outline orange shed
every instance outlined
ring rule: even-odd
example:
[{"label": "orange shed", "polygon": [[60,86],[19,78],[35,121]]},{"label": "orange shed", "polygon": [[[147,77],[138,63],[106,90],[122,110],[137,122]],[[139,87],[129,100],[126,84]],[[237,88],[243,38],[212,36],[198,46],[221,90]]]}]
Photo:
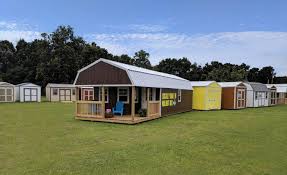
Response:
[{"label": "orange shed", "polygon": [[246,86],[241,82],[223,82],[219,83],[222,88],[222,101],[221,105],[222,109],[239,109],[246,108]]}]

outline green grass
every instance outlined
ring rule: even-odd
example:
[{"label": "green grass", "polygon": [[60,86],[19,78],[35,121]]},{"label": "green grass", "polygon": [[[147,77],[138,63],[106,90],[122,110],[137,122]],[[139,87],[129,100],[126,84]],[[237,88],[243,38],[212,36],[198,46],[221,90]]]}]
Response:
[{"label": "green grass", "polygon": [[0,104],[0,175],[7,175],[28,174],[26,175],[65,174],[85,175],[92,174],[166,174],[188,174],[203,175],[212,174],[225,175],[287,175],[287,106],[270,107],[254,109],[199,112],[193,112],[175,115],[133,126],[116,124],[102,123],[73,120],[74,104],[48,103],[15,103],[13,104]]}]

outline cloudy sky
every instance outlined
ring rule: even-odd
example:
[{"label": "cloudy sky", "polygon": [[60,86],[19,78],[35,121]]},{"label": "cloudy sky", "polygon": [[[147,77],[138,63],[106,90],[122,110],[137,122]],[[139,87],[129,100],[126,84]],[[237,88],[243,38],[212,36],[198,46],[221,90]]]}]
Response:
[{"label": "cloudy sky", "polygon": [[24,1],[8,0],[1,0],[0,11],[0,40],[6,39],[16,43],[21,37],[29,41],[39,37],[41,32],[51,32],[59,25],[72,25],[77,35],[83,36],[86,40],[95,42],[115,54],[128,54],[132,56],[136,51],[143,49],[150,53],[151,64],[156,64],[162,59],[169,57],[179,58],[188,57],[191,61],[201,64],[215,60],[233,63],[246,63],[252,66],[259,67],[271,65],[276,69],[277,75],[287,75],[287,1],[283,0],[272,1],[268,0],[242,0],[238,1],[224,0],[156,0],[120,0],[104,0],[100,1],[76,0],[65,1],[52,0],[46,1],[28,0]]}]

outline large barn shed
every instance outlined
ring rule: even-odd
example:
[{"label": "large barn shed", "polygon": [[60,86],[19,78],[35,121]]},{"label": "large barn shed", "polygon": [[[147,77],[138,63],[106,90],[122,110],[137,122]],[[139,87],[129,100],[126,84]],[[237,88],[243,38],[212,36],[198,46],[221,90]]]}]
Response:
[{"label": "large barn shed", "polygon": [[12,84],[5,82],[0,82],[0,102],[15,102],[16,97],[15,90],[15,86]]},{"label": "large barn shed", "polygon": [[266,85],[261,83],[253,82],[244,82],[244,84],[247,88],[247,101],[246,106],[249,107],[259,107],[268,106],[269,104],[269,91]]},{"label": "large barn shed", "polygon": [[239,109],[246,108],[246,86],[242,83],[244,82],[220,82],[219,84],[222,88],[222,94],[221,105],[222,109]]},{"label": "large barn shed", "polygon": [[[192,88],[189,81],[177,76],[150,70],[109,60],[105,59],[100,59],[78,71],[74,84],[76,88],[77,99],[76,104],[76,118],[86,120],[100,121],[133,124],[157,118],[163,116],[192,110]],[[120,112],[120,116],[116,113],[116,112]]]},{"label": "large barn shed", "polygon": [[23,83],[16,85],[16,100],[22,102],[41,102],[41,87],[35,84],[31,83]]},{"label": "large barn shed", "polygon": [[190,82],[193,89],[193,105],[192,103],[193,109],[200,110],[210,110],[221,109],[221,87],[217,82],[213,81],[194,81]]},{"label": "large barn shed", "polygon": [[76,89],[74,85],[72,84],[60,84],[48,83],[46,87],[46,98],[48,101],[55,102],[68,102],[75,101],[76,99]]}]

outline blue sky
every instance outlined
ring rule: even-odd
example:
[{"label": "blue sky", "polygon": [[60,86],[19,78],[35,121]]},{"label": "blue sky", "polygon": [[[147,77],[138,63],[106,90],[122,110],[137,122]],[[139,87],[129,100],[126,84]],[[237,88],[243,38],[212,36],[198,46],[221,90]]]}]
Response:
[{"label": "blue sky", "polygon": [[251,1],[239,0],[181,0],[176,1],[160,0],[116,0],[94,1],[81,0],[59,1],[53,0],[47,1],[25,0],[27,1],[1,0],[0,11],[0,39],[7,39],[15,43],[20,38],[31,40],[39,37],[41,32],[51,32],[59,25],[71,25],[75,30],[76,34],[82,36],[89,41],[94,41],[114,54],[122,54],[126,53],[132,56],[137,51],[141,49],[148,51],[151,55],[150,60],[154,64],[167,57],[187,57],[193,62],[197,62],[201,64],[215,60],[240,64],[244,62],[252,66],[260,67],[270,65],[275,67],[278,75],[287,75],[287,6],[287,1],[255,0]]}]

